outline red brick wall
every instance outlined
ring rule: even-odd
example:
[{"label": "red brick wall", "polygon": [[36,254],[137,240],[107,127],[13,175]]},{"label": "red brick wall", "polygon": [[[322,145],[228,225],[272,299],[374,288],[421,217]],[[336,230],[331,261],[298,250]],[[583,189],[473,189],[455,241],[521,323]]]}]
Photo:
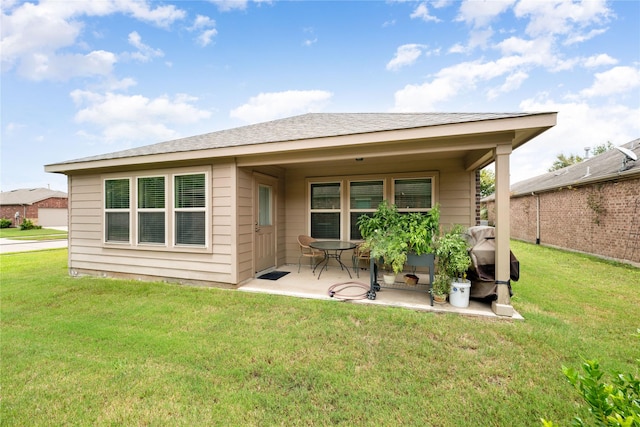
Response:
[{"label": "red brick wall", "polygon": [[[618,182],[611,182],[571,188],[566,188],[533,196],[511,198],[511,237],[531,242],[536,242],[536,197],[540,200],[540,243],[585,252],[610,258],[640,262],[640,179]],[[488,207],[490,223],[495,221],[494,202],[489,202]]]},{"label": "red brick wall", "polygon": [[0,218],[4,218],[9,219],[13,222],[15,222],[15,213],[20,212],[20,224],[24,218],[32,220],[36,225],[38,221],[38,208],[68,208],[68,198],[49,198],[38,202],[37,202],[32,205],[23,206],[19,205],[6,205],[0,206]]}]

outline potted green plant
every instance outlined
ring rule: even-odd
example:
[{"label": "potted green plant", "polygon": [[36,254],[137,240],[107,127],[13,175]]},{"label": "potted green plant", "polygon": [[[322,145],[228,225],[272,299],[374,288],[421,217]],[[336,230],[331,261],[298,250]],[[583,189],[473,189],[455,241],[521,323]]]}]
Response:
[{"label": "potted green plant", "polygon": [[385,279],[386,284],[392,284],[395,280],[395,276],[402,270],[407,258],[408,245],[406,232],[403,226],[403,220],[395,205],[391,205],[387,201],[383,201],[378,207],[376,211],[370,216],[363,215],[358,220],[358,224],[361,234],[365,241],[363,245],[363,249],[369,249],[371,258],[377,260],[382,260],[382,267],[383,271],[389,273]]},{"label": "potted green plant", "polygon": [[471,259],[469,253],[469,247],[467,241],[463,236],[464,228],[459,224],[453,226],[449,231],[437,239],[435,246],[435,252],[438,268],[439,275],[446,275],[451,281],[458,282],[466,281],[466,273],[471,264]]},{"label": "potted green plant", "polygon": [[407,264],[414,267],[428,267],[432,268],[434,264],[434,239],[438,234],[440,213],[437,203],[427,214],[413,212],[402,216],[403,227],[406,233],[408,246]]},{"label": "potted green plant", "polygon": [[441,274],[434,275],[435,279],[431,290],[433,297],[434,301],[441,304],[446,303],[447,298],[451,285],[451,279],[447,275]]},{"label": "potted green plant", "polygon": [[414,266],[434,266],[434,236],[438,234],[439,224],[439,206],[437,205],[427,214],[415,212],[404,214],[400,213],[396,206],[383,201],[371,216],[364,215],[359,218],[358,225],[362,236],[365,240],[364,247],[370,249],[372,259],[382,260],[382,268],[393,276],[388,281],[395,280],[396,275],[401,272],[405,263]]}]

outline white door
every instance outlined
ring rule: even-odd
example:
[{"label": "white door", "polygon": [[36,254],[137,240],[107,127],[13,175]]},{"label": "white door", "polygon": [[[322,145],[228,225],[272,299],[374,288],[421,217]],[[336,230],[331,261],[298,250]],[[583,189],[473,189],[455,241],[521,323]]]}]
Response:
[{"label": "white door", "polygon": [[276,230],[274,216],[275,218],[275,180],[270,180],[264,177],[256,177],[255,182],[255,198],[254,202],[255,210],[255,237],[254,242],[255,271],[259,272],[276,266]]}]

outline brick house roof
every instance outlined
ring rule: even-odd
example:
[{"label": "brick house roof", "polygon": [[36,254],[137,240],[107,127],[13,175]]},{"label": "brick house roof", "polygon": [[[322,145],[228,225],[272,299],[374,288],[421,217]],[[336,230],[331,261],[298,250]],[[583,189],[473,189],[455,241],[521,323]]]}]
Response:
[{"label": "brick house roof", "polygon": [[66,198],[69,196],[64,192],[56,191],[45,188],[33,188],[31,189],[18,189],[0,193],[0,205],[30,205],[49,198]]}]

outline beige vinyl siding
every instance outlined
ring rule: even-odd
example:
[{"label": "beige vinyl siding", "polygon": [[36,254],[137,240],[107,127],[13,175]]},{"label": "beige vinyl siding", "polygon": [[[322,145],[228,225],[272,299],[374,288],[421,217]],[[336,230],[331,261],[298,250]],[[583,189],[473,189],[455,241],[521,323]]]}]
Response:
[{"label": "beige vinyl siding", "polygon": [[[205,250],[163,247],[103,244],[103,218],[102,199],[104,175],[73,175],[70,180],[70,194],[69,207],[70,217],[69,266],[72,273],[89,273],[109,276],[110,274],[140,276],[226,283],[235,283],[234,262],[232,255],[235,242],[234,200],[235,188],[233,184],[235,167],[232,163],[219,165],[144,171],[144,174],[181,174],[187,171],[208,171],[210,190],[210,225],[209,248]],[[122,171],[118,176],[125,177],[132,175]]]},{"label": "beige vinyl siding", "polygon": [[254,263],[253,261],[255,225],[253,203],[254,199],[253,176],[251,170],[237,169],[237,242],[238,283],[244,281],[253,277]]},{"label": "beige vinyl siding", "polygon": [[301,234],[309,234],[307,227],[307,218],[308,212],[305,205],[306,197],[306,171],[300,170],[287,171],[286,180],[286,222],[287,226],[285,236],[286,257],[285,259],[287,264],[297,264],[300,252],[296,237]]},{"label": "beige vinyl siding", "polygon": [[454,224],[461,224],[465,226],[475,225],[475,172],[465,172],[462,163],[458,160],[450,160],[442,162],[440,172],[440,195],[439,200],[441,208],[441,225],[446,228]]},{"label": "beige vinyl siding", "polygon": [[228,276],[225,280],[217,279],[213,280],[236,284],[235,259],[236,236],[234,230],[236,226],[235,213],[235,165],[230,162],[222,164],[214,164],[211,175],[211,215],[211,227],[212,237],[211,242],[212,248],[211,267],[217,274],[225,272]]},{"label": "beige vinyl siding", "polygon": [[280,170],[280,176],[278,182],[276,205],[277,207],[277,245],[278,243],[277,252],[277,265],[284,264],[286,263],[287,248],[287,223],[286,208],[288,201],[285,196],[286,194],[286,189],[284,177],[284,171]]}]

